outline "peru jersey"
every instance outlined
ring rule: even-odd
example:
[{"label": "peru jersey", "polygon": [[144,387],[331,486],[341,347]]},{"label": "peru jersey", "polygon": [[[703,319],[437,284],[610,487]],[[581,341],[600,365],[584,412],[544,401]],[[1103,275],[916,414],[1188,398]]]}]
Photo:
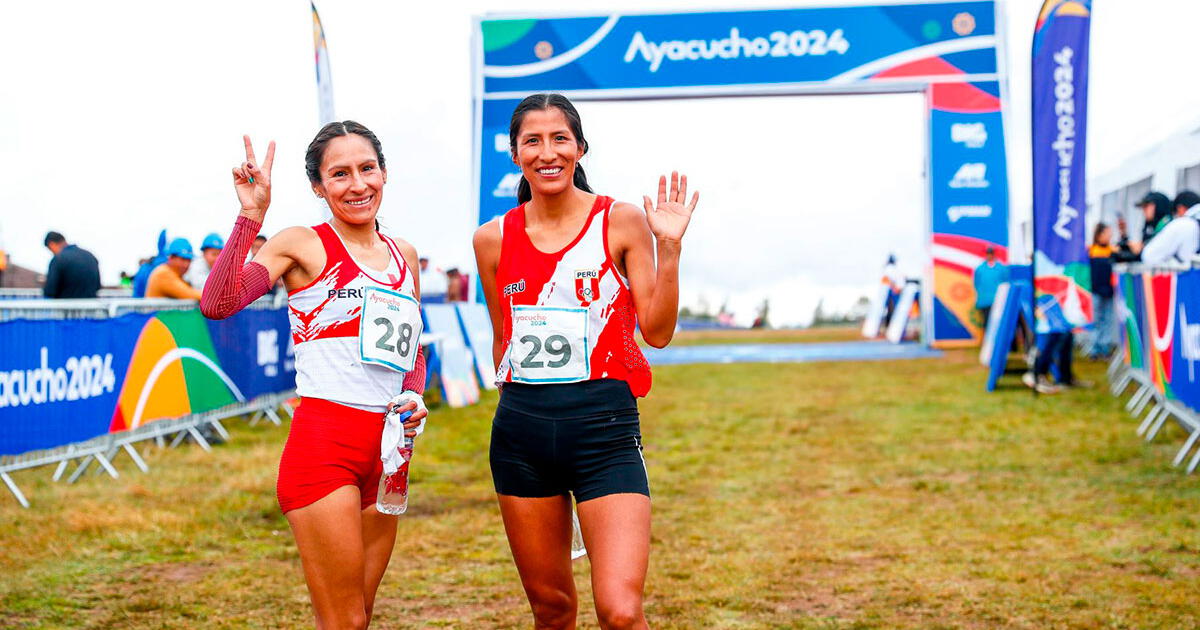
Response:
[{"label": "peru jersey", "polygon": [[496,382],[565,383],[607,378],[627,381],[634,396],[646,396],[652,383],[649,366],[633,338],[637,318],[627,280],[618,271],[609,253],[607,235],[612,198],[599,196],[581,233],[561,251],[547,254],[534,247],[525,230],[525,205],[512,209],[501,218],[502,248],[496,276],[498,296],[503,308],[503,336],[505,347]]},{"label": "peru jersey", "polygon": [[[324,269],[312,283],[289,293],[289,319],[295,354],[297,392],[299,396],[319,398],[364,408],[383,410],[388,400],[402,391],[404,372],[362,361],[362,342],[374,343],[376,334],[365,327],[362,332],[372,338],[360,341],[360,316],[368,289],[383,289],[416,298],[413,276],[393,240],[380,233],[391,254],[387,269],[381,272],[359,265],[351,256],[341,239],[327,222],[313,227],[323,244],[327,259]],[[398,347],[406,340],[391,337],[391,347]],[[407,340],[410,347],[419,343],[415,337]]]}]

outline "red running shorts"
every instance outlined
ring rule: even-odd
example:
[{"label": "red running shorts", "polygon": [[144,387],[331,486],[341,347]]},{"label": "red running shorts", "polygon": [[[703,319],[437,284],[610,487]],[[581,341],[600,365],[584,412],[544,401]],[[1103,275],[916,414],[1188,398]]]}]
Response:
[{"label": "red running shorts", "polygon": [[338,488],[349,485],[359,488],[362,510],[375,503],[381,474],[380,443],[384,423],[382,413],[361,410],[322,399],[303,397],[292,419],[289,435],[281,456],[277,485],[277,498],[283,513],[312,504]]}]

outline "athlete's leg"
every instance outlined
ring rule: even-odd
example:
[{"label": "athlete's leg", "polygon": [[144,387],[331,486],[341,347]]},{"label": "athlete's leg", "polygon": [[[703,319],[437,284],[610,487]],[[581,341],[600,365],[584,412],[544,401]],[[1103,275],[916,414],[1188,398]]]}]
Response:
[{"label": "athlete's leg", "polygon": [[621,493],[607,495],[578,503],[578,512],[581,531],[591,565],[593,594],[600,626],[605,629],[641,629],[648,628],[643,611],[643,595],[650,545],[650,498],[642,494]]},{"label": "athlete's leg", "polygon": [[505,495],[497,495],[509,544],[534,615],[536,629],[571,629],[575,627],[577,611],[577,596],[572,572],[570,554],[572,527],[570,502],[567,495],[541,498],[524,498]]},{"label": "athlete's leg", "polygon": [[310,505],[292,510],[286,513],[299,549],[303,568],[319,630],[365,629],[368,623],[364,593],[364,545],[360,527],[361,509],[359,489],[354,486],[342,486]]},{"label": "athlete's leg", "polygon": [[397,532],[397,516],[379,513],[373,504],[361,511],[362,523],[362,537],[364,548],[364,606],[368,622],[371,618],[377,590],[392,555]]}]

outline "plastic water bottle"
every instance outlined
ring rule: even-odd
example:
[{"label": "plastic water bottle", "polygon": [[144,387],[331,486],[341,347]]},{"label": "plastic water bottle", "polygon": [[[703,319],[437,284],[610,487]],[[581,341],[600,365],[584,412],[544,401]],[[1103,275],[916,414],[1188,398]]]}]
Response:
[{"label": "plastic water bottle", "polygon": [[[377,495],[376,508],[381,513],[393,515],[404,514],[407,508],[409,484],[409,466],[413,454],[414,438],[405,436],[398,450],[404,461],[392,475],[381,474]],[[411,412],[406,412],[400,416],[400,421],[407,419]]]},{"label": "plastic water bottle", "polygon": [[572,546],[571,555],[572,561],[587,555],[587,551],[583,541],[581,530],[576,510],[572,506]]}]

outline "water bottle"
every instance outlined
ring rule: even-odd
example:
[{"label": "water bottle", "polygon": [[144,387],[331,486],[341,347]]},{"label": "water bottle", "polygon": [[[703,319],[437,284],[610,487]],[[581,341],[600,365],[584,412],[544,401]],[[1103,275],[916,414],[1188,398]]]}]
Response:
[{"label": "water bottle", "polygon": [[582,535],[577,513],[574,507],[572,507],[572,546],[571,555],[572,561],[587,555],[587,551],[583,541]]},{"label": "water bottle", "polygon": [[[385,514],[396,515],[403,514],[407,508],[409,481],[409,467],[413,452],[414,442],[413,438],[405,436],[397,450],[404,461],[392,475],[381,474],[377,495],[376,507],[378,512]],[[406,412],[398,418],[402,423],[412,412]]]}]

